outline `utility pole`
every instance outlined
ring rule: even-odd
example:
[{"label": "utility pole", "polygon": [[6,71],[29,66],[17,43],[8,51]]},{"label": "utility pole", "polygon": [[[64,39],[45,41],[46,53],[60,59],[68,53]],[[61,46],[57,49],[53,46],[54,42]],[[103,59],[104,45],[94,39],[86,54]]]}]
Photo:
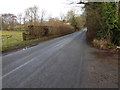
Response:
[{"label": "utility pole", "polygon": [[0,29],[2,32],[2,13],[0,16]]}]

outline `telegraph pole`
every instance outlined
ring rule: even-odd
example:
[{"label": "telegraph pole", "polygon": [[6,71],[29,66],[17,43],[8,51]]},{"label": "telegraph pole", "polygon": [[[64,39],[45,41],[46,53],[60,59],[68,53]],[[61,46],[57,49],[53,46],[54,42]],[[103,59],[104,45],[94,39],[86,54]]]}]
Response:
[{"label": "telegraph pole", "polygon": [[2,13],[0,16],[0,29],[2,32]]}]

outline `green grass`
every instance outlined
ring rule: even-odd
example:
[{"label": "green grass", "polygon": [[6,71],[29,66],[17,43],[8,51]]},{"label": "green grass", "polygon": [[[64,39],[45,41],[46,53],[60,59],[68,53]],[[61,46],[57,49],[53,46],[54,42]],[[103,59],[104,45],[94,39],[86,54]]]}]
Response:
[{"label": "green grass", "polygon": [[0,31],[0,49],[3,51],[13,47],[18,44],[22,42],[23,41],[22,36],[22,32],[20,31]]},{"label": "green grass", "polygon": [[54,38],[61,36],[63,35],[56,35],[48,36],[36,39],[32,40],[29,40],[23,41],[22,35],[22,31],[0,31],[0,50],[4,52],[6,51],[13,50],[26,47],[27,46],[33,46],[31,45],[36,44],[42,41],[48,40]]},{"label": "green grass", "polygon": [[0,31],[0,50],[2,51],[6,51],[16,49],[22,48],[26,46],[32,45],[34,43],[39,43],[39,42],[47,40],[51,38],[55,38],[53,37],[44,37],[37,39],[31,40],[23,41],[22,35],[22,31]]}]

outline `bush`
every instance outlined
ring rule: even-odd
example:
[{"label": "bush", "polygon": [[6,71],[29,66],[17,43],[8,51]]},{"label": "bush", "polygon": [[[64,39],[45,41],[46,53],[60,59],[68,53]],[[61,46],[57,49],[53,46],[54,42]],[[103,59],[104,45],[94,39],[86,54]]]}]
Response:
[{"label": "bush", "polygon": [[94,46],[99,48],[102,49],[109,49],[117,47],[116,46],[108,42],[107,40],[103,39],[100,40],[94,39],[92,42]]},{"label": "bush", "polygon": [[37,26],[31,25],[26,28],[24,35],[25,39],[23,40],[28,40],[40,38],[46,36],[55,36],[55,35],[59,36],[64,35],[75,32],[74,28],[71,26],[63,22],[54,20],[51,22],[47,23],[43,25],[39,25]]}]

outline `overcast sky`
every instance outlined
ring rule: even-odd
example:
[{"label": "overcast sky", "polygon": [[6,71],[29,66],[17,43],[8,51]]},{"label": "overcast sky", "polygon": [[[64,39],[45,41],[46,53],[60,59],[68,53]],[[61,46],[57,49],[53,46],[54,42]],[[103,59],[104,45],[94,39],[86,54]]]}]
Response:
[{"label": "overcast sky", "polygon": [[78,0],[1,0],[0,5],[0,14],[7,13],[12,13],[16,15],[19,15],[17,14],[21,13],[23,14],[26,8],[27,9],[29,7],[33,7],[34,5],[38,6],[39,10],[39,14],[40,13],[42,9],[46,10],[46,17],[59,17],[63,14],[64,14],[68,13],[66,12],[72,9],[75,9],[78,14],[82,13],[81,12],[81,8],[79,7],[74,6],[76,5],[70,5],[66,4],[70,2],[68,1],[80,1]]}]

